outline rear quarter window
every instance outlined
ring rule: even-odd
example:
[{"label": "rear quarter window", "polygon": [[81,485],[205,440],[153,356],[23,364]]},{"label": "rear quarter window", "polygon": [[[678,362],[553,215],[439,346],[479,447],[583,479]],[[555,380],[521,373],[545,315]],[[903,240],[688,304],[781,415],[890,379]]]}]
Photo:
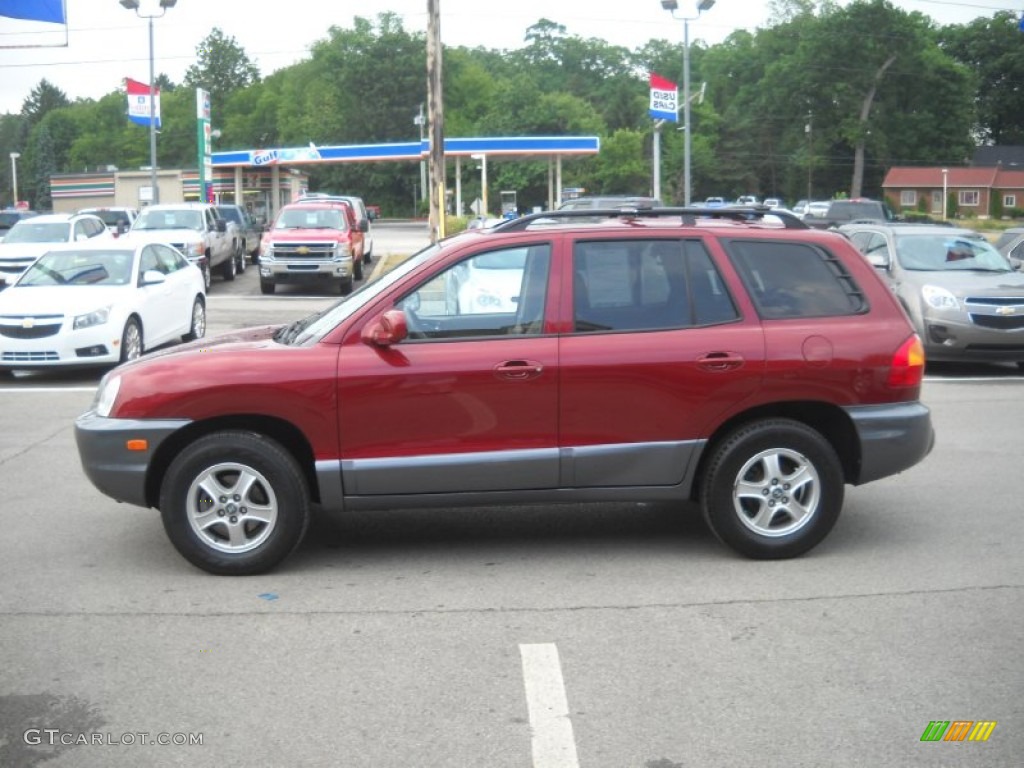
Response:
[{"label": "rear quarter window", "polygon": [[723,244],[760,316],[765,319],[838,316],[859,314],[867,311],[868,305],[864,294],[839,257],[812,243],[775,241],[731,240]]}]

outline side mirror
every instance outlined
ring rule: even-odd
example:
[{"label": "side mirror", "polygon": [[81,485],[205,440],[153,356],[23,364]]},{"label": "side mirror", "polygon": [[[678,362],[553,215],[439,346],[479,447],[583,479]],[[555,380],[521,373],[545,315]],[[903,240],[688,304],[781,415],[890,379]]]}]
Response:
[{"label": "side mirror", "polygon": [[143,273],[142,280],[142,285],[156,285],[164,283],[166,280],[166,276],[157,270],[148,270]]},{"label": "side mirror", "polygon": [[889,258],[886,254],[879,252],[874,252],[867,255],[867,259],[872,266],[878,269],[888,270],[890,266]]},{"label": "side mirror", "polygon": [[119,219],[116,226],[116,234],[121,235],[125,233],[129,230],[129,225],[126,219]]},{"label": "side mirror", "polygon": [[359,220],[359,231],[365,233],[369,231],[369,220],[364,218]]},{"label": "side mirror", "polygon": [[393,309],[385,312],[365,326],[362,332],[361,337],[364,342],[376,346],[386,347],[400,342],[408,336],[408,327],[405,314],[401,310]]}]

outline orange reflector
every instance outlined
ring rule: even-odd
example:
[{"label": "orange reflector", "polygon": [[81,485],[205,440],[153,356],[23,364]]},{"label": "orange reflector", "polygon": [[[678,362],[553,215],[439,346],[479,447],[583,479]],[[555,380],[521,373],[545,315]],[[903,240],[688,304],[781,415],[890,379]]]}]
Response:
[{"label": "orange reflector", "polygon": [[148,441],[145,439],[131,439],[126,441],[126,448],[131,451],[144,451],[148,450]]}]

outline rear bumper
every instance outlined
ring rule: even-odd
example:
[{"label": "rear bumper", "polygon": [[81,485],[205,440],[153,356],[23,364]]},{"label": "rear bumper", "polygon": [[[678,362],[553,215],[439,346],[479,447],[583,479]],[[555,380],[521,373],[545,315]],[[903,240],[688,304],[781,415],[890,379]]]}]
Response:
[{"label": "rear bumper", "polygon": [[853,484],[858,485],[899,473],[917,464],[927,456],[934,446],[935,436],[928,408],[919,402],[910,402],[875,406],[854,406],[845,409],[855,427],[860,445],[861,463],[858,476],[852,480]]}]

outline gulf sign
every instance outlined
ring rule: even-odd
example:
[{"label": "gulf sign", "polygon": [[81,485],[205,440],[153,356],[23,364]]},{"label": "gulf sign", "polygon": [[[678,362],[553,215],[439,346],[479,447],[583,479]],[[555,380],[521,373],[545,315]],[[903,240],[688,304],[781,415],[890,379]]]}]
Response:
[{"label": "gulf sign", "polygon": [[650,106],[649,113],[652,118],[665,120],[678,123],[678,85],[652,72],[650,76]]}]

